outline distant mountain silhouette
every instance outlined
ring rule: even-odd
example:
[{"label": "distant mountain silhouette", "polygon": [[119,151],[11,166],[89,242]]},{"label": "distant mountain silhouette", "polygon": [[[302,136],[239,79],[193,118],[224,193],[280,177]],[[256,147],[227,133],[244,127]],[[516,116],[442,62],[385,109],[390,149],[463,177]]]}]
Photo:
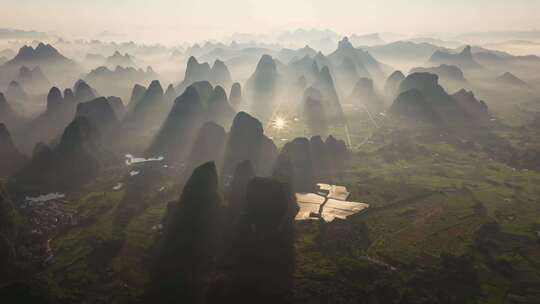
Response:
[{"label": "distant mountain silhouette", "polygon": [[298,61],[300,57],[301,58],[313,58],[317,53],[317,51],[309,46],[310,45],[306,45],[302,48],[298,49],[291,49],[285,48],[281,49],[277,55],[278,56],[276,57],[285,62],[291,62]]},{"label": "distant mountain silhouette", "polygon": [[23,86],[29,88],[33,93],[37,94],[45,92],[51,87],[50,82],[42,71],[39,65],[32,69],[31,69],[24,66],[20,68],[18,77],[17,78],[17,82]]},{"label": "distant mountain silhouette", "polygon": [[107,67],[101,66],[90,71],[85,78],[85,80],[100,92],[107,92],[110,94],[121,96],[128,96],[133,85],[140,83],[149,83],[159,76],[149,68],[146,71],[142,69],[136,69],[132,67],[127,67],[117,66],[112,70]]},{"label": "distant mountain silhouette", "polygon": [[83,71],[75,62],[61,54],[59,51],[49,44],[39,43],[36,48],[29,46],[24,46],[20,48],[16,56],[12,59],[8,61],[0,67],[0,85],[3,83],[8,83],[9,81],[17,78],[19,73],[19,69],[24,66],[31,69],[38,67],[42,70],[44,74],[48,75],[49,80],[54,83],[59,82],[65,83],[66,81],[78,76]]},{"label": "distant mountain silhouette", "polygon": [[207,62],[199,63],[195,57],[191,56],[188,60],[185,74],[183,82],[177,87],[177,91],[183,91],[187,87],[191,85],[196,82],[203,81],[209,81],[213,86],[218,85],[228,89],[232,83],[232,78],[230,72],[228,68],[224,62],[216,59],[211,67]]},{"label": "distant mountain silhouette", "polygon": [[473,56],[475,60],[484,66],[497,73],[504,73],[509,72],[515,74],[520,74],[529,71],[537,70],[540,66],[540,57],[535,55],[515,56],[503,53],[485,50],[474,53]]},{"label": "distant mountain silhouette", "polygon": [[241,84],[237,82],[232,85],[229,97],[231,105],[234,107],[238,107],[243,104],[242,89]]},{"label": "distant mountain silhouette", "polygon": [[365,70],[370,75],[363,75],[359,73],[360,76],[369,77],[378,82],[385,80],[385,74],[388,72],[389,68],[379,62],[367,52],[360,49],[355,49],[346,36],[339,43],[337,49],[332,53],[328,55],[328,59],[336,66],[344,62],[345,58],[349,58],[350,62],[354,63],[357,70]]},{"label": "distant mountain silhouette", "polygon": [[372,113],[371,115],[377,114],[384,110],[384,103],[382,99],[375,90],[372,79],[366,78],[360,78],[356,84],[351,94],[348,99],[349,103],[354,104],[359,104]]},{"label": "distant mountain silhouette", "polygon": [[53,38],[48,34],[43,32],[32,30],[25,30],[10,28],[0,28],[0,39],[5,40],[21,40],[44,39],[48,39]]},{"label": "distant mountain silhouette", "polygon": [[423,64],[429,60],[429,59],[436,51],[441,49],[439,46],[428,43],[417,43],[409,41],[397,41],[391,43],[364,48],[379,60],[390,64],[397,63],[403,63],[403,62],[417,65],[419,64]]},{"label": "distant mountain silhouette", "polygon": [[414,68],[409,73],[430,73],[438,75],[439,80],[444,87],[448,90],[452,91],[456,91],[462,88],[467,88],[471,86],[466,79],[462,71],[459,67],[450,65],[443,64],[437,67],[424,68],[420,67]]},{"label": "distant mountain silhouette", "polygon": [[319,72],[319,68],[314,58],[307,55],[301,58],[291,61],[288,66],[290,77],[294,79],[299,77],[304,76],[309,83],[313,83],[318,76]]},{"label": "distant mountain silhouette", "polygon": [[251,103],[251,107],[252,113],[256,116],[264,121],[268,120],[270,118],[274,104],[278,88],[278,73],[276,63],[272,57],[268,55],[263,55],[259,61],[254,72],[248,80],[246,86],[246,93]]},{"label": "distant mountain silhouette", "polygon": [[11,81],[8,86],[5,93],[7,99],[11,101],[20,103],[24,103],[28,101],[30,97],[29,95],[21,85],[16,81]]},{"label": "distant mountain silhouette", "polygon": [[169,84],[169,85],[165,91],[164,96],[165,103],[166,102],[168,102],[173,103],[177,96],[177,93],[173,85],[171,84]]},{"label": "distant mountain silhouette", "polygon": [[426,122],[438,124],[453,128],[465,128],[471,125],[477,124],[485,120],[484,117],[477,119],[478,113],[487,113],[487,108],[484,103],[476,100],[473,95],[464,91],[458,92],[455,96],[451,96],[438,84],[438,75],[427,73],[412,73],[405,78],[401,83],[399,92],[401,93],[394,102],[391,109],[393,113],[397,113],[404,116]]},{"label": "distant mountain silhouette", "polygon": [[326,116],[329,123],[341,123],[344,118],[343,112],[337,91],[334,82],[333,78],[328,67],[324,66],[320,71],[317,79],[313,86],[315,88],[321,92],[322,96],[322,100]]},{"label": "distant mountain silhouette", "polygon": [[473,57],[472,52],[470,46],[466,46],[461,52],[456,54],[438,50],[433,54],[429,60],[429,63],[436,65],[443,65],[441,64],[452,65],[464,70],[484,69]]},{"label": "distant mountain silhouette", "polygon": [[389,100],[394,100],[398,93],[399,87],[401,83],[405,78],[405,75],[400,71],[395,71],[390,75],[386,81],[384,88],[384,93],[385,97]]},{"label": "distant mountain silhouette", "polygon": [[507,72],[494,79],[494,82],[501,85],[507,85],[512,86],[517,88],[530,89],[530,85],[513,74],[509,72]]},{"label": "distant mountain silhouette", "polygon": [[350,92],[353,88],[357,81],[361,78],[371,78],[370,73],[366,69],[364,65],[355,64],[351,58],[345,57],[342,63],[336,66],[333,71],[333,75],[335,76],[335,81],[336,87],[339,92]]},{"label": "distant mountain silhouette", "polygon": [[70,61],[70,60],[58,52],[53,46],[49,44],[39,43],[35,49],[30,46],[24,46],[20,48],[16,56],[6,64],[12,64],[27,65],[32,66],[43,64],[51,64],[66,63]]},{"label": "distant mountain silhouette", "polygon": [[118,66],[126,68],[129,67],[136,67],[135,63],[130,55],[126,53],[123,56],[120,52],[116,51],[115,50],[114,54],[106,58],[106,63],[105,61],[106,66],[111,67],[118,67]]}]

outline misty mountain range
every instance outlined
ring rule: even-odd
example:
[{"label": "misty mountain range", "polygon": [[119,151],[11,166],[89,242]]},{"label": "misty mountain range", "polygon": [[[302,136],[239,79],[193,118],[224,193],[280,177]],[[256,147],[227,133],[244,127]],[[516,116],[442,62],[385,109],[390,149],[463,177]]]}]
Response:
[{"label": "misty mountain range", "polygon": [[[172,46],[51,37],[39,32],[0,30],[0,94],[0,298],[15,303],[409,303],[538,303],[540,281],[538,184],[540,180],[540,56],[509,52],[507,45],[487,44],[490,40],[525,39],[540,41],[536,31],[412,36],[383,33],[342,35],[330,30],[302,29],[265,34],[236,33],[222,41],[204,40]],[[2,50],[4,39],[13,40]],[[118,37],[104,32],[102,37]]]}]

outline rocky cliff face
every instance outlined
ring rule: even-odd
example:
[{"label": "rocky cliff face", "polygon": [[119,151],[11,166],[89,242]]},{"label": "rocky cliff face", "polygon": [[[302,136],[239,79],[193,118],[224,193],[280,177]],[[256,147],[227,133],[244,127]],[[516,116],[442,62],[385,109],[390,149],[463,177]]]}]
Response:
[{"label": "rocky cliff face", "polygon": [[15,146],[12,140],[10,132],[4,124],[0,122],[0,177],[5,177],[10,175],[20,169],[27,161],[27,157],[22,154]]},{"label": "rocky cliff face", "polygon": [[[238,164],[246,160],[250,160],[254,164],[259,164],[262,142],[263,142],[264,132],[261,122],[244,112],[239,112],[234,119],[231,127],[225,152],[222,172],[223,176],[232,176],[235,169]],[[255,165],[255,170],[257,171],[257,165]]]},{"label": "rocky cliff face", "polygon": [[0,92],[0,122],[4,123],[6,126],[13,129],[18,127],[24,122],[22,117],[13,109],[11,105],[7,100],[3,93]]},{"label": "rocky cliff face", "polygon": [[398,95],[391,107],[391,112],[396,114],[400,116],[407,117],[413,119],[417,119],[422,122],[429,122],[436,123],[441,121],[438,115],[433,109],[425,97],[420,91],[415,89],[411,89]]},{"label": "rocky cliff face", "polygon": [[219,60],[216,60],[213,65],[210,71],[210,73],[208,79],[212,84],[221,86],[225,88],[229,88],[231,86],[232,82],[232,78],[230,72],[228,68],[223,61]]},{"label": "rocky cliff face", "polygon": [[315,181],[313,175],[313,162],[311,152],[310,141],[306,138],[296,138],[292,141],[287,143],[282,149],[281,154],[287,156],[291,163],[293,172],[292,185],[292,189],[296,192],[312,192],[315,188]]},{"label": "rocky cliff face", "polygon": [[91,180],[96,176],[100,169],[99,154],[101,150],[100,145],[100,136],[98,131],[89,121],[86,117],[81,116],[74,119],[65,129],[58,145],[53,150],[44,144],[40,144],[36,145],[31,161],[13,176],[11,180],[20,191],[27,193],[38,193],[61,192],[69,191],[82,185]]},{"label": "rocky cliff face", "polygon": [[329,123],[339,123],[343,122],[343,112],[339,98],[335,87],[333,78],[328,67],[324,66],[321,70],[317,79],[313,87],[319,90],[322,95],[322,99],[326,115]]},{"label": "rocky cliff face", "polygon": [[103,133],[110,129],[114,125],[118,123],[118,120],[112,106],[107,98],[103,97],[100,97],[89,101],[77,104],[76,116],[84,116],[89,120],[91,124],[95,126]]},{"label": "rocky cliff face", "polygon": [[484,103],[478,101],[465,91],[457,92],[459,93],[451,96],[439,85],[437,75],[429,73],[414,73],[409,75],[401,84],[400,89],[401,93],[392,106],[392,111],[399,114],[400,113],[407,117],[425,122],[433,123],[446,126],[454,129],[465,128],[472,125],[477,125],[486,120],[487,108]]},{"label": "rocky cliff face", "polygon": [[4,184],[0,182],[0,267],[2,270],[0,273],[0,282],[7,280],[14,270],[14,262],[16,258],[16,248],[15,244],[16,240],[15,211],[11,201],[4,188]]},{"label": "rocky cliff face", "polygon": [[334,160],[333,156],[329,154],[328,150],[321,136],[314,136],[310,138],[310,146],[312,162],[312,170],[313,178],[316,183],[328,183],[332,179],[330,167],[330,161]]},{"label": "rocky cliff face", "polygon": [[206,63],[199,63],[195,57],[191,56],[188,60],[185,74],[184,81],[186,84],[188,86],[194,82],[200,81],[207,80],[211,69],[209,64],[205,62]]},{"label": "rocky cliff face", "polygon": [[166,214],[163,234],[159,242],[157,255],[152,270],[151,280],[147,295],[150,302],[171,303],[178,301],[185,303],[204,303],[205,293],[205,280],[215,268],[215,262],[217,255],[217,245],[220,239],[218,178],[215,165],[212,161],[195,169],[185,186],[180,199],[176,202],[172,202]]},{"label": "rocky cliff face", "polygon": [[467,115],[476,121],[483,124],[488,123],[491,117],[489,113],[487,104],[483,101],[476,98],[473,92],[462,89],[451,96],[457,102],[460,108],[467,113]]},{"label": "rocky cliff face", "polygon": [[49,142],[60,135],[64,129],[71,121],[75,115],[76,102],[71,101],[72,96],[66,95],[67,98],[63,98],[61,92],[57,87],[52,87],[47,96],[47,106],[45,112],[35,118],[27,125],[16,134],[19,143],[20,140],[21,149],[28,153],[34,146],[37,142]]},{"label": "rocky cliff face", "polygon": [[423,68],[416,68],[412,69],[410,73],[429,73],[437,75],[442,86],[448,91],[457,91],[463,88],[468,88],[471,86],[465,78],[463,71],[459,67],[450,65],[443,64],[437,67]]},{"label": "rocky cliff face", "polygon": [[85,102],[93,99],[96,98],[96,94],[94,90],[84,81],[83,80],[79,80],[75,85],[73,91],[77,102]]},{"label": "rocky cliff face", "polygon": [[124,124],[132,136],[142,136],[140,135],[150,136],[154,135],[156,130],[160,128],[164,122],[172,107],[171,103],[166,101],[163,89],[160,82],[157,80],[153,80],[144,93],[140,96],[142,89],[140,86],[134,86],[132,94],[132,99],[128,107],[128,110],[124,119]]},{"label": "rocky cliff face", "polygon": [[246,193],[249,182],[255,177],[255,172],[253,167],[251,161],[248,160],[241,162],[236,166],[232,180],[230,184],[229,189],[228,200],[231,211],[233,223],[237,223],[240,217],[243,213],[245,211]]},{"label": "rocky cliff face", "polygon": [[212,161],[219,167],[221,164],[225,147],[227,135],[224,128],[212,122],[206,122],[198,131],[198,133],[194,141],[193,146],[187,160],[187,167],[186,171],[192,171],[188,169],[200,166],[204,163]]},{"label": "rocky cliff face", "polygon": [[141,85],[137,84],[135,84],[132,90],[130,99],[128,105],[128,110],[131,110],[135,108],[142,98],[147,89],[147,88]]},{"label": "rocky cliff face", "polygon": [[179,161],[185,158],[190,151],[197,132],[202,124],[203,108],[200,97],[195,87],[189,86],[175,101],[173,107],[149,150],[149,155],[162,155],[166,157],[171,161]]},{"label": "rocky cliff face", "polygon": [[340,177],[344,170],[348,166],[346,166],[349,160],[349,152],[346,143],[342,140],[336,139],[334,136],[330,135],[325,142],[327,154],[331,156],[329,157],[330,171],[333,177]]},{"label": "rocky cliff face", "polygon": [[206,120],[214,122],[225,127],[229,127],[236,112],[233,108],[229,103],[225,90],[220,86],[216,86],[213,91],[208,101],[206,112]]},{"label": "rocky cliff face", "polygon": [[[260,300],[264,303],[282,303],[285,299],[287,291],[291,288],[295,257],[294,244],[294,219],[298,210],[295,200],[287,185],[275,180],[257,177],[248,182],[245,204],[245,210],[240,219],[239,224],[232,242],[232,246],[228,256],[228,270],[227,275],[230,279],[230,286],[231,292],[220,297],[227,302],[247,303]],[[266,286],[272,286],[271,290]]]}]

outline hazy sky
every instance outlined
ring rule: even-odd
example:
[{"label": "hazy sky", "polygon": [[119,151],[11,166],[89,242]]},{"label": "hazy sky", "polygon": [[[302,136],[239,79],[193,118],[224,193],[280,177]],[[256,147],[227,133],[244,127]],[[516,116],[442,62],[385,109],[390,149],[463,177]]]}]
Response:
[{"label": "hazy sky", "polygon": [[61,34],[90,35],[105,31],[127,34],[132,38],[170,42],[175,41],[220,38],[233,32],[263,32],[301,27],[322,29],[329,28],[345,34],[389,31],[405,33],[452,32],[529,29],[540,28],[540,0],[310,0],[176,0],[1,0],[0,26],[56,32]]}]

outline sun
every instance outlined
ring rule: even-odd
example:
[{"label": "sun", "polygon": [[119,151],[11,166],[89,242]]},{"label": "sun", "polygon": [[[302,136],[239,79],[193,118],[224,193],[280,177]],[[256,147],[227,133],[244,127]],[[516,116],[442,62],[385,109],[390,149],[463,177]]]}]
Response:
[{"label": "sun", "polygon": [[273,125],[273,127],[278,130],[281,130],[285,128],[287,124],[284,118],[280,117],[278,117],[274,120]]}]

